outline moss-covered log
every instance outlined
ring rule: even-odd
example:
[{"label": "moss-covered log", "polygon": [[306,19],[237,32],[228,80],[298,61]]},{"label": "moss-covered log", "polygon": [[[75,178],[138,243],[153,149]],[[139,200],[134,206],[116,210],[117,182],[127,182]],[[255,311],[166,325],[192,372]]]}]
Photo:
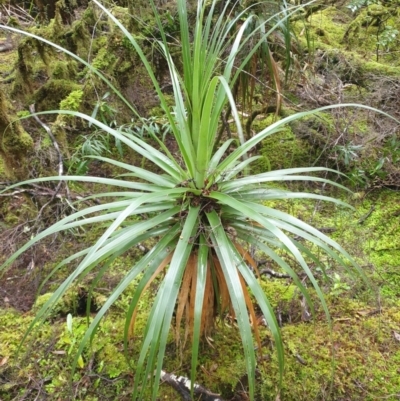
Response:
[{"label": "moss-covered log", "polygon": [[0,154],[5,162],[6,174],[11,177],[21,179],[26,178],[28,170],[25,161],[26,154],[33,148],[33,141],[30,135],[26,133],[20,123],[21,122],[16,121],[12,113],[13,112],[7,101],[4,93],[0,87]]}]

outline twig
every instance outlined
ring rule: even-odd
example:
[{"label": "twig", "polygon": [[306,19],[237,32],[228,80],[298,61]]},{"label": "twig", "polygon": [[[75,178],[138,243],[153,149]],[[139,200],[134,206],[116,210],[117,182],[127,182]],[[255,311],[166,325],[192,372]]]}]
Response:
[{"label": "twig", "polygon": [[[192,401],[191,393],[190,391],[191,387],[191,383],[189,379],[182,376],[177,377],[173,374],[170,374],[164,371],[161,371],[161,379],[175,389],[181,396],[184,401]],[[198,384],[194,384],[193,389],[194,399],[200,401],[224,401],[219,395],[211,392]]]},{"label": "twig", "polygon": [[[78,195],[69,193],[67,194],[60,193],[56,193],[56,191],[49,188],[43,187],[37,187],[37,189],[24,188],[18,189],[12,192],[0,194],[0,197],[5,197],[16,196],[23,193],[28,193],[34,196],[51,196],[52,199],[57,198],[61,199],[67,195],[69,199],[76,200],[83,200],[85,197]],[[99,200],[94,199],[93,201],[98,204],[100,204]]]},{"label": "twig", "polygon": [[10,41],[7,41],[0,43],[0,52],[5,52],[9,51],[13,49],[13,45]]},{"label": "twig", "polygon": [[18,181],[3,181],[5,182],[0,182],[0,187],[7,187],[18,183]]},{"label": "twig", "polygon": [[246,133],[247,139],[251,139],[251,128],[252,124],[257,116],[261,114],[270,114],[275,113],[279,114],[282,110],[276,105],[273,105],[269,106],[265,106],[258,110],[253,111],[249,117],[246,123]]},{"label": "twig", "polygon": [[228,123],[227,120],[225,112],[222,112],[221,117],[223,122],[223,126],[225,127],[229,140],[230,139],[232,138],[232,134]]},{"label": "twig", "polygon": [[[63,159],[61,151],[57,141],[49,127],[41,121],[35,113],[35,106],[36,105],[32,104],[29,106],[29,110],[36,121],[40,125],[44,128],[49,136],[58,155],[58,175],[62,177],[64,172],[63,169]],[[65,181],[59,181],[55,189],[54,193],[49,201],[42,206],[39,212],[37,217],[37,221],[39,221],[41,215],[46,207],[54,200],[58,193],[63,183],[65,183],[66,191],[68,199],[70,198],[69,188]]]},{"label": "twig", "polygon": [[[216,139],[214,145],[214,150],[212,151],[215,151],[222,138],[222,136],[226,128],[229,127],[227,120],[231,112],[231,108],[229,104],[227,110],[227,112],[223,111],[221,117],[222,121],[222,125],[221,125],[217,134]],[[228,136],[230,132],[228,130]]]},{"label": "twig", "polygon": [[269,268],[265,268],[260,270],[259,269],[260,276],[264,275],[268,275],[275,278],[291,278],[291,276],[287,274],[277,272]]},{"label": "twig", "polygon": [[35,106],[36,105],[32,104],[29,106],[29,110],[33,117],[38,123],[40,125],[44,128],[51,139],[54,147],[56,149],[58,156],[59,163],[58,164],[58,172],[61,177],[63,174],[63,160],[61,152],[58,144],[50,128],[45,124],[41,121],[35,113]]},{"label": "twig", "polygon": [[[231,113],[232,109],[230,104],[228,104],[227,109],[225,113],[223,113],[223,120],[222,118],[223,123],[220,128],[217,134],[216,139],[214,143],[214,147],[213,152],[216,150],[222,138],[222,136],[225,130],[228,125],[227,119],[228,119]],[[232,95],[236,99],[239,88],[239,80],[237,80],[232,91]]]},{"label": "twig", "polygon": [[363,224],[365,221],[372,213],[375,209],[375,206],[373,205],[368,212],[359,219],[357,223],[359,224]]}]

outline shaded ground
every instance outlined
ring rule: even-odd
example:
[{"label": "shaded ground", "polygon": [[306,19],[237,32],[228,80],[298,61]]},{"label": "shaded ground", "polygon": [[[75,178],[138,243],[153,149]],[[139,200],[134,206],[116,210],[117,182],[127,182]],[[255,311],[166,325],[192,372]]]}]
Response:
[{"label": "shaded ground", "polygon": [[26,268],[21,268],[13,267],[6,272],[0,279],[0,308],[12,308],[22,312],[26,312],[30,310],[35,300],[40,280],[36,279],[32,280],[32,275],[26,272]]}]

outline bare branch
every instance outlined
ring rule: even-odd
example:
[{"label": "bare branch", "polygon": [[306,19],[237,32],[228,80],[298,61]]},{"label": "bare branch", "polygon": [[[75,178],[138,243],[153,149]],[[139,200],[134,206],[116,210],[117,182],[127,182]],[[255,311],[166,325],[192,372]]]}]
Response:
[{"label": "bare branch", "polygon": [[[183,401],[192,401],[191,392],[191,383],[189,379],[182,376],[175,376],[174,374],[170,374],[164,371],[161,371],[161,379],[175,389],[181,396]],[[201,401],[224,401],[219,395],[211,392],[198,384],[194,384],[193,389],[194,399]]]}]

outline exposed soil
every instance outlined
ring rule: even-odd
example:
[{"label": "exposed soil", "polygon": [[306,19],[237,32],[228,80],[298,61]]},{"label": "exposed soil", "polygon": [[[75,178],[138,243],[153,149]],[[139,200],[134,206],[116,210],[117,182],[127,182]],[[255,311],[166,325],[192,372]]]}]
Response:
[{"label": "exposed soil", "polygon": [[39,280],[22,268],[14,267],[5,273],[0,280],[0,308],[11,307],[19,311],[25,312],[30,310],[34,302],[39,283]]},{"label": "exposed soil", "polygon": [[[10,307],[22,312],[26,312],[30,310],[38,293],[39,287],[43,280],[44,276],[44,265],[50,258],[50,252],[45,245],[40,245],[26,252],[8,269],[0,276],[0,308]],[[11,230],[9,230],[12,236]]]}]

